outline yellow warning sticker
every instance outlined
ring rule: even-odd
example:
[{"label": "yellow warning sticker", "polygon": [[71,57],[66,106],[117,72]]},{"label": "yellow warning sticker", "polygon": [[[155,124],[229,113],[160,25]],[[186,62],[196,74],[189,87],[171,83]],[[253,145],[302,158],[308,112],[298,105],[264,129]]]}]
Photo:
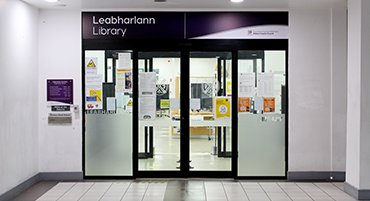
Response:
[{"label": "yellow warning sticker", "polygon": [[90,59],[89,63],[88,63],[87,67],[95,68],[96,66],[95,61],[94,63],[93,59]]}]

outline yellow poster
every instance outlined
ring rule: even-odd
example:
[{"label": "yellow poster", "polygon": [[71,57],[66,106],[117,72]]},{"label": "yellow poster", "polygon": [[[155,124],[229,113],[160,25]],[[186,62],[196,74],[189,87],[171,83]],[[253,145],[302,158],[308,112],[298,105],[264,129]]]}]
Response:
[{"label": "yellow poster", "polygon": [[162,109],[166,109],[170,108],[170,100],[168,99],[161,99],[160,102],[160,108]]},{"label": "yellow poster", "polygon": [[98,90],[92,89],[90,91],[90,97],[95,97],[95,101],[97,102],[101,102],[102,98],[102,90]]},{"label": "yellow poster", "polygon": [[250,110],[250,98],[248,97],[239,97],[238,100],[238,112],[249,112]]},{"label": "yellow poster", "polygon": [[276,112],[275,111],[275,99],[274,97],[271,97],[267,98],[263,98],[263,103],[264,107],[263,109],[264,113]]},{"label": "yellow poster", "polygon": [[227,97],[216,97],[216,119],[223,118],[230,118],[231,116],[231,99]]}]

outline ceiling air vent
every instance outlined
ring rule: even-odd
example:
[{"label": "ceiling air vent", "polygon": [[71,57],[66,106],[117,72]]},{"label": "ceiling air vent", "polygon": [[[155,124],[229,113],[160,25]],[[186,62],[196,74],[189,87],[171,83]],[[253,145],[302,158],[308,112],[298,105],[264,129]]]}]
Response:
[{"label": "ceiling air vent", "polygon": [[166,2],[168,0],[154,0],[154,2]]}]

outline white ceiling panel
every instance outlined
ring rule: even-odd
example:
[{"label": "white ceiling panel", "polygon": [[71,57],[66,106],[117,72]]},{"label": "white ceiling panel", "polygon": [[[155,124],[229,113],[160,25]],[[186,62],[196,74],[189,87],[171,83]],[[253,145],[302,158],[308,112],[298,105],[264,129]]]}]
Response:
[{"label": "white ceiling panel", "polygon": [[345,2],[345,0],[246,0],[241,3],[232,3],[228,0],[167,0],[167,2],[154,2],[154,0],[61,0],[57,3],[49,3],[42,0],[22,0],[38,8],[51,9],[70,9],[93,10],[145,10],[190,10],[188,11],[197,10],[197,11],[204,10],[253,10],[287,10],[293,7],[309,8],[330,7],[333,2]]}]

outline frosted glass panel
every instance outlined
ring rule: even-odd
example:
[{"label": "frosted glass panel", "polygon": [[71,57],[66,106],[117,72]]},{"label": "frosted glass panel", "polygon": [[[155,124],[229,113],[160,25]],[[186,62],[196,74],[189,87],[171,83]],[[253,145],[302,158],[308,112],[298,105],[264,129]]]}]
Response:
[{"label": "frosted glass panel", "polygon": [[85,172],[87,176],[92,176],[96,175],[101,176],[132,176],[132,113],[124,113],[122,114],[86,114],[86,134],[85,138],[86,142],[85,155]]},{"label": "frosted glass panel", "polygon": [[262,114],[240,113],[238,115],[239,124],[238,129],[238,145],[239,149],[238,172],[238,176],[285,176],[285,115],[277,114]]}]

